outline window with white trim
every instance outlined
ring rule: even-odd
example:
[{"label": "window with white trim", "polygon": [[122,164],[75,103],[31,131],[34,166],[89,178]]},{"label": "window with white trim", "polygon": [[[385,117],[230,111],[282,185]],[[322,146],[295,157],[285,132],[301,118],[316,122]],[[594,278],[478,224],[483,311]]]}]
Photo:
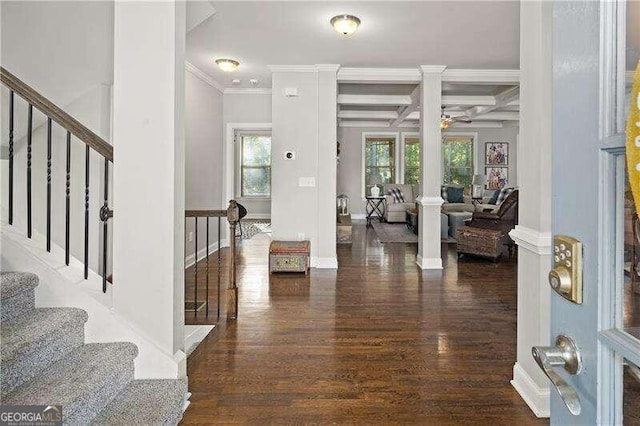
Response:
[{"label": "window with white trim", "polygon": [[240,132],[237,136],[237,140],[239,151],[240,172],[239,181],[239,195],[242,197],[251,197],[266,198],[270,197],[271,189],[271,134],[267,132]]},{"label": "window with white trim", "polygon": [[471,136],[451,136],[447,135],[442,137],[443,185],[451,184],[462,185],[466,187],[470,187],[472,182],[474,167],[474,138]]}]

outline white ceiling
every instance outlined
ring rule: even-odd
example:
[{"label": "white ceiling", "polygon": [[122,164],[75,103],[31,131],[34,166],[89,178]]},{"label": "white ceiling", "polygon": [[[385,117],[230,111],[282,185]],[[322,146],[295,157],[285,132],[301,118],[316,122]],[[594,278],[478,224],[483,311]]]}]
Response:
[{"label": "white ceiling", "polygon": [[[330,2],[214,1],[215,14],[202,22],[187,34],[187,60],[225,87],[249,87],[249,78],[258,78],[263,89],[271,86],[271,75],[266,65],[286,65],[339,64],[345,67],[411,68],[426,64],[446,65],[450,68],[500,69],[517,69],[519,65],[519,1],[427,1],[423,2],[381,1]],[[343,13],[354,14],[363,21],[355,35],[344,37],[335,32],[329,23],[330,17]],[[236,72],[229,74],[219,71],[213,61],[221,56],[238,60],[241,65]],[[233,86],[231,81],[234,77],[242,80],[241,86]]]}]

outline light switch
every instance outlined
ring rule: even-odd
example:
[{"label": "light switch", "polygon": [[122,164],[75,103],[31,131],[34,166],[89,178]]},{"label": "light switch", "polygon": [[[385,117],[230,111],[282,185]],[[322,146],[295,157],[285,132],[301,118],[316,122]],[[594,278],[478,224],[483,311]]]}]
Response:
[{"label": "light switch", "polygon": [[285,97],[297,97],[298,95],[298,89],[294,87],[292,88],[286,88],[284,89],[284,93]]},{"label": "light switch", "polygon": [[314,187],[316,186],[315,177],[299,177],[299,187]]}]

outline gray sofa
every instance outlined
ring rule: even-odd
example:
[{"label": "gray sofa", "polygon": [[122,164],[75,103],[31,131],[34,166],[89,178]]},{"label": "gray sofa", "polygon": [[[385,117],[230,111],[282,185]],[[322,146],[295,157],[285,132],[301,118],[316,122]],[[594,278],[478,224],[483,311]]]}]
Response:
[{"label": "gray sofa", "polygon": [[[383,186],[383,194],[385,197],[385,212],[384,217],[387,222],[406,222],[406,210],[409,208],[415,207],[415,192],[413,186],[408,184],[387,184]],[[402,191],[405,201],[404,203],[396,203],[393,197],[388,194],[388,189],[396,187]]]},{"label": "gray sofa", "polygon": [[492,197],[495,190],[485,190],[483,196],[482,200],[475,207],[472,202],[472,197],[468,195],[463,196],[464,203],[449,203],[446,199],[442,206],[442,212],[446,214],[453,212],[467,212],[472,213],[478,211],[492,210],[496,208],[496,205],[488,204]]}]

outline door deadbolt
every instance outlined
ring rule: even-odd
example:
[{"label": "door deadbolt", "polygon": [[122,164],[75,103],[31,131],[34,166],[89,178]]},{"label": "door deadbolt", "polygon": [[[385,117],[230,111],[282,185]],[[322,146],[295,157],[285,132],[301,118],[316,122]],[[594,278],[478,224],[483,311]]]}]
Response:
[{"label": "door deadbolt", "polygon": [[548,279],[553,290],[566,299],[578,304],[582,304],[582,243],[573,237],[558,235],[554,237],[553,258],[553,269],[549,272]]}]

